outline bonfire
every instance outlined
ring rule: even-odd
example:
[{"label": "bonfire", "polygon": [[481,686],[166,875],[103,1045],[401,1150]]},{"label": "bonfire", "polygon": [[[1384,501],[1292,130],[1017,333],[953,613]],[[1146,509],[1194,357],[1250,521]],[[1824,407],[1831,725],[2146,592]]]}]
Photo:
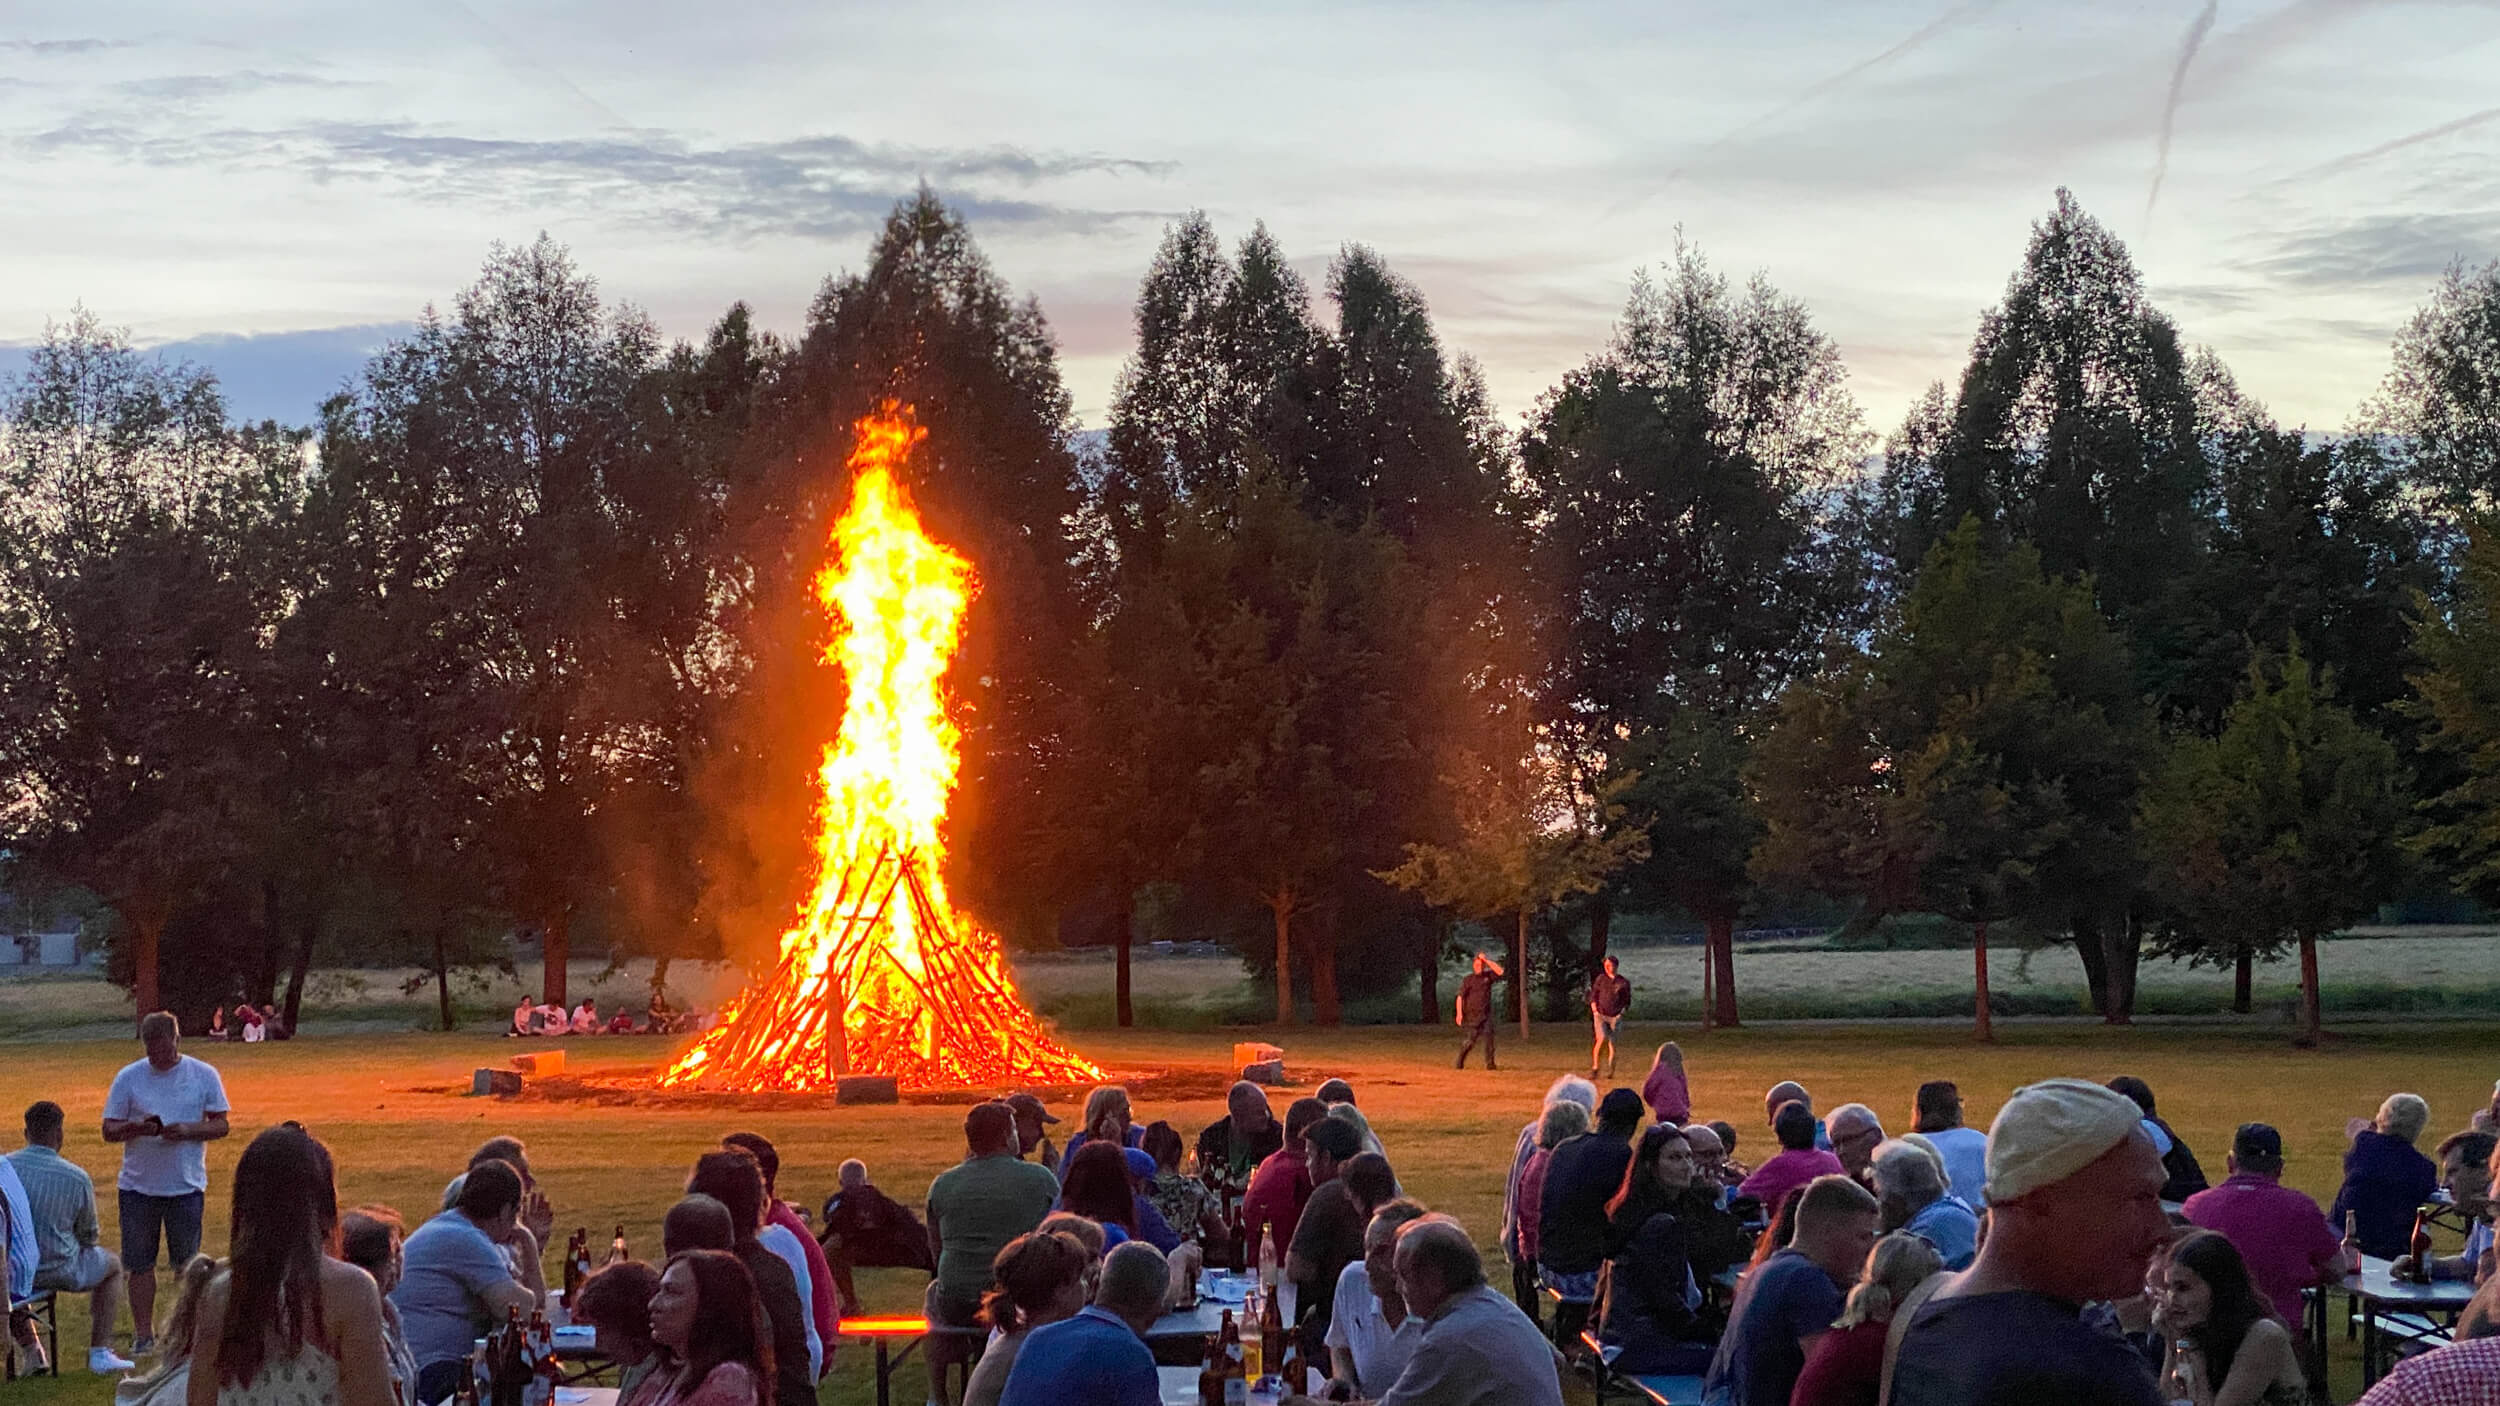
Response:
[{"label": "bonfire", "polygon": [[906,408],[890,404],[858,423],[850,501],[833,532],[833,558],[814,580],[818,598],[837,623],[825,657],[842,668],[848,690],[840,726],[819,763],[812,892],[781,939],[775,970],[736,997],[713,1028],[659,1078],[662,1086],[762,1092],[824,1089],[853,1074],[891,1077],[908,1090],[1096,1081],[1099,1069],[1057,1043],[1019,997],[996,936],[952,909],[945,882],[942,826],[957,777],[959,732],[948,716],[944,683],[975,583],[969,561],[927,535],[903,491],[898,472],[924,433]]}]

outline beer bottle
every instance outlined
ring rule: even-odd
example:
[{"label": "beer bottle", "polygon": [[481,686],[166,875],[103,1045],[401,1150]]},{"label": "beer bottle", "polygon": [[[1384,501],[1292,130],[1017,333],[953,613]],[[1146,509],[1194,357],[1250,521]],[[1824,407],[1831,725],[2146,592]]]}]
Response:
[{"label": "beer bottle", "polygon": [[1241,1356],[1245,1381],[1255,1383],[1266,1375],[1267,1363],[1264,1350],[1265,1342],[1255,1310],[1250,1303],[1245,1303],[1245,1320],[1240,1333]]},{"label": "beer bottle", "polygon": [[1300,1334],[1290,1336],[1283,1357],[1282,1374],[1285,1394],[1289,1396],[1306,1394],[1308,1387],[1308,1371]]},{"label": "beer bottle", "polygon": [[623,1223],[617,1223],[606,1263],[613,1264],[628,1262],[631,1258],[627,1243]]},{"label": "beer bottle", "polygon": [[1201,1370],[1198,1380],[1198,1406],[1223,1406],[1225,1373],[1222,1351],[1218,1335],[1211,1334],[1206,1337],[1203,1349]]},{"label": "beer bottle", "polygon": [[1244,1342],[1240,1332],[1240,1326],[1232,1310],[1227,1309],[1223,1312],[1219,1334],[1219,1345],[1223,1355],[1223,1399],[1226,1406],[1246,1406],[1248,1381]]},{"label": "beer bottle", "polygon": [[1263,1298],[1272,1298],[1276,1289],[1278,1280],[1278,1255],[1273,1237],[1263,1225],[1259,1228],[1258,1241],[1259,1288]]},{"label": "beer bottle", "polygon": [[1280,1309],[1280,1294],[1272,1287],[1262,1289],[1260,1327],[1264,1360],[1272,1370],[1283,1372],[1287,1353],[1286,1332]]},{"label": "beer bottle", "polygon": [[481,1406],[474,1359],[462,1359],[453,1397],[454,1406]]},{"label": "beer bottle", "polygon": [[2427,1207],[2418,1210],[2408,1246],[2412,1265],[2412,1276],[2419,1281],[2428,1282],[2431,1276],[2430,1267],[2433,1244],[2428,1227]]},{"label": "beer bottle", "polygon": [[592,1272],[592,1267],[588,1247],[588,1233],[586,1228],[578,1228],[575,1234],[575,1246],[572,1262],[572,1285],[566,1295],[565,1302],[568,1315],[574,1310],[575,1293]]}]

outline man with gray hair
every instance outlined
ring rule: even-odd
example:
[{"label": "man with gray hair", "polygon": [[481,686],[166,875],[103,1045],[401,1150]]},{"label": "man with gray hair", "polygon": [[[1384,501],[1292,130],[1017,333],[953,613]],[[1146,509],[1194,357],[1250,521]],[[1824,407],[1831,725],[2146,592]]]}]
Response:
[{"label": "man with gray hair", "polygon": [[1868,1170],[1874,1150],[1885,1138],[1885,1132],[1877,1115],[1865,1104],[1852,1102],[1841,1105],[1829,1113],[1826,1123],[1831,1150],[1840,1161],[1847,1175],[1873,1190]]},{"label": "man with gray hair", "polygon": [[1969,1206],[1949,1192],[1940,1158],[1906,1140],[1885,1140],[1874,1149],[1869,1164],[1875,1192],[1882,1208],[1882,1226],[1885,1231],[1902,1230],[1918,1235],[1936,1249],[1947,1271],[1967,1269],[1977,1253],[1978,1218]]},{"label": "man with gray hair", "polygon": [[1994,1119],[1988,1153],[1989,1233],[1970,1269],[1906,1300],[1895,1313],[1889,1393],[1890,1406],[2160,1406],[2151,1366],[2122,1340],[2084,1323],[2079,1309],[2085,1302],[2121,1300],[2140,1292],[2146,1265],[2171,1233],[2160,1195],[2165,1172],[2136,1104],[2125,1095],[2086,1081],[2056,1078],[2018,1090]]},{"label": "man with gray hair", "polygon": [[1408,1312],[1425,1323],[1423,1333],[1403,1371],[1377,1400],[1381,1406],[1562,1406],[1558,1356],[1537,1328],[1518,1308],[1486,1284],[1481,1256],[1462,1225],[1446,1215],[1427,1215],[1401,1228],[1393,1252],[1393,1273]]},{"label": "man with gray hair", "polygon": [[1087,1406],[1161,1406],[1154,1356],[1143,1339],[1162,1311],[1170,1287],[1168,1263],[1160,1252],[1138,1240],[1118,1245],[1104,1261],[1093,1303],[1072,1317],[1034,1329],[1017,1352],[999,1406],[1058,1406],[1079,1402]]}]

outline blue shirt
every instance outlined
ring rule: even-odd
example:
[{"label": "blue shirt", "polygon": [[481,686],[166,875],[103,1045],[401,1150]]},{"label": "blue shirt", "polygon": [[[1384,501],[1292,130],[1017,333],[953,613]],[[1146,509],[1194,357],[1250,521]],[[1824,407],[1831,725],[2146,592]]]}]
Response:
[{"label": "blue shirt", "polygon": [[1947,1194],[1929,1205],[1907,1221],[1901,1228],[1924,1239],[1937,1250],[1946,1270],[1958,1272],[1969,1267],[1976,1255],[1978,1227],[1977,1215],[1955,1195]]},{"label": "blue shirt", "polygon": [[1127,1323],[1105,1310],[1091,1305],[1072,1318],[1034,1329],[1020,1348],[1000,1399],[1000,1406],[1162,1406],[1153,1354]]},{"label": "blue shirt", "polygon": [[1984,1132],[1964,1125],[1923,1133],[1944,1159],[1951,1193],[1975,1210],[1986,1205],[1986,1172],[1987,1138]]},{"label": "blue shirt", "polygon": [[7,1232],[6,1279],[8,1300],[13,1304],[32,1297],[34,1280],[40,1257],[31,1205],[26,1190],[7,1158],[0,1158],[0,1200],[6,1203]]},{"label": "blue shirt", "polygon": [[1738,1291],[1726,1329],[1705,1378],[1704,1400],[1712,1406],[1787,1406],[1805,1362],[1800,1340],[1829,1330],[1845,1304],[1842,1288],[1814,1261],[1793,1248],[1783,1248],[1746,1276]]},{"label": "blue shirt", "polygon": [[496,1284],[515,1282],[510,1267],[497,1245],[465,1215],[455,1209],[438,1215],[419,1226],[404,1242],[402,1279],[389,1297],[399,1314],[411,1353],[418,1367],[469,1357],[476,1339],[492,1325],[484,1294]]}]

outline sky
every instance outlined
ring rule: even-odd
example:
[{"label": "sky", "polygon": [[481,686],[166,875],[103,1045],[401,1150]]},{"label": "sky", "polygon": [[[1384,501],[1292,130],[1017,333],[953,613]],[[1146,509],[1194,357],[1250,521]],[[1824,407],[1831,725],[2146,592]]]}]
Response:
[{"label": "sky", "polygon": [[696,337],[736,298],[788,333],[828,274],[859,266],[882,214],[924,180],[963,212],[1000,273],[1050,317],[1079,416],[1101,426],[1129,340],[1133,293],[1169,220],[1198,207],[1232,240],[1263,220],[1314,280],[1342,245],[1367,243],[1422,288],[1447,346],[1476,357],[1509,420],[1606,341],[1634,270],[1666,260],[1680,232],[1732,278],[1760,274],[1805,303],[1840,347],[1872,429],[1888,432],[1929,382],[1951,378],[2061,184],[2130,244],[2154,300],[2286,423],[2340,429],[2384,376],[2388,344],[2449,263],[2500,258],[2500,1],[2284,0],[1534,3],[788,4],[411,0],[401,4],[0,3],[0,365],[80,304],[141,342],[216,368],[241,413],[299,421],[429,303],[448,306],[493,244],[553,234],[611,298],[632,302],[673,336]]}]

